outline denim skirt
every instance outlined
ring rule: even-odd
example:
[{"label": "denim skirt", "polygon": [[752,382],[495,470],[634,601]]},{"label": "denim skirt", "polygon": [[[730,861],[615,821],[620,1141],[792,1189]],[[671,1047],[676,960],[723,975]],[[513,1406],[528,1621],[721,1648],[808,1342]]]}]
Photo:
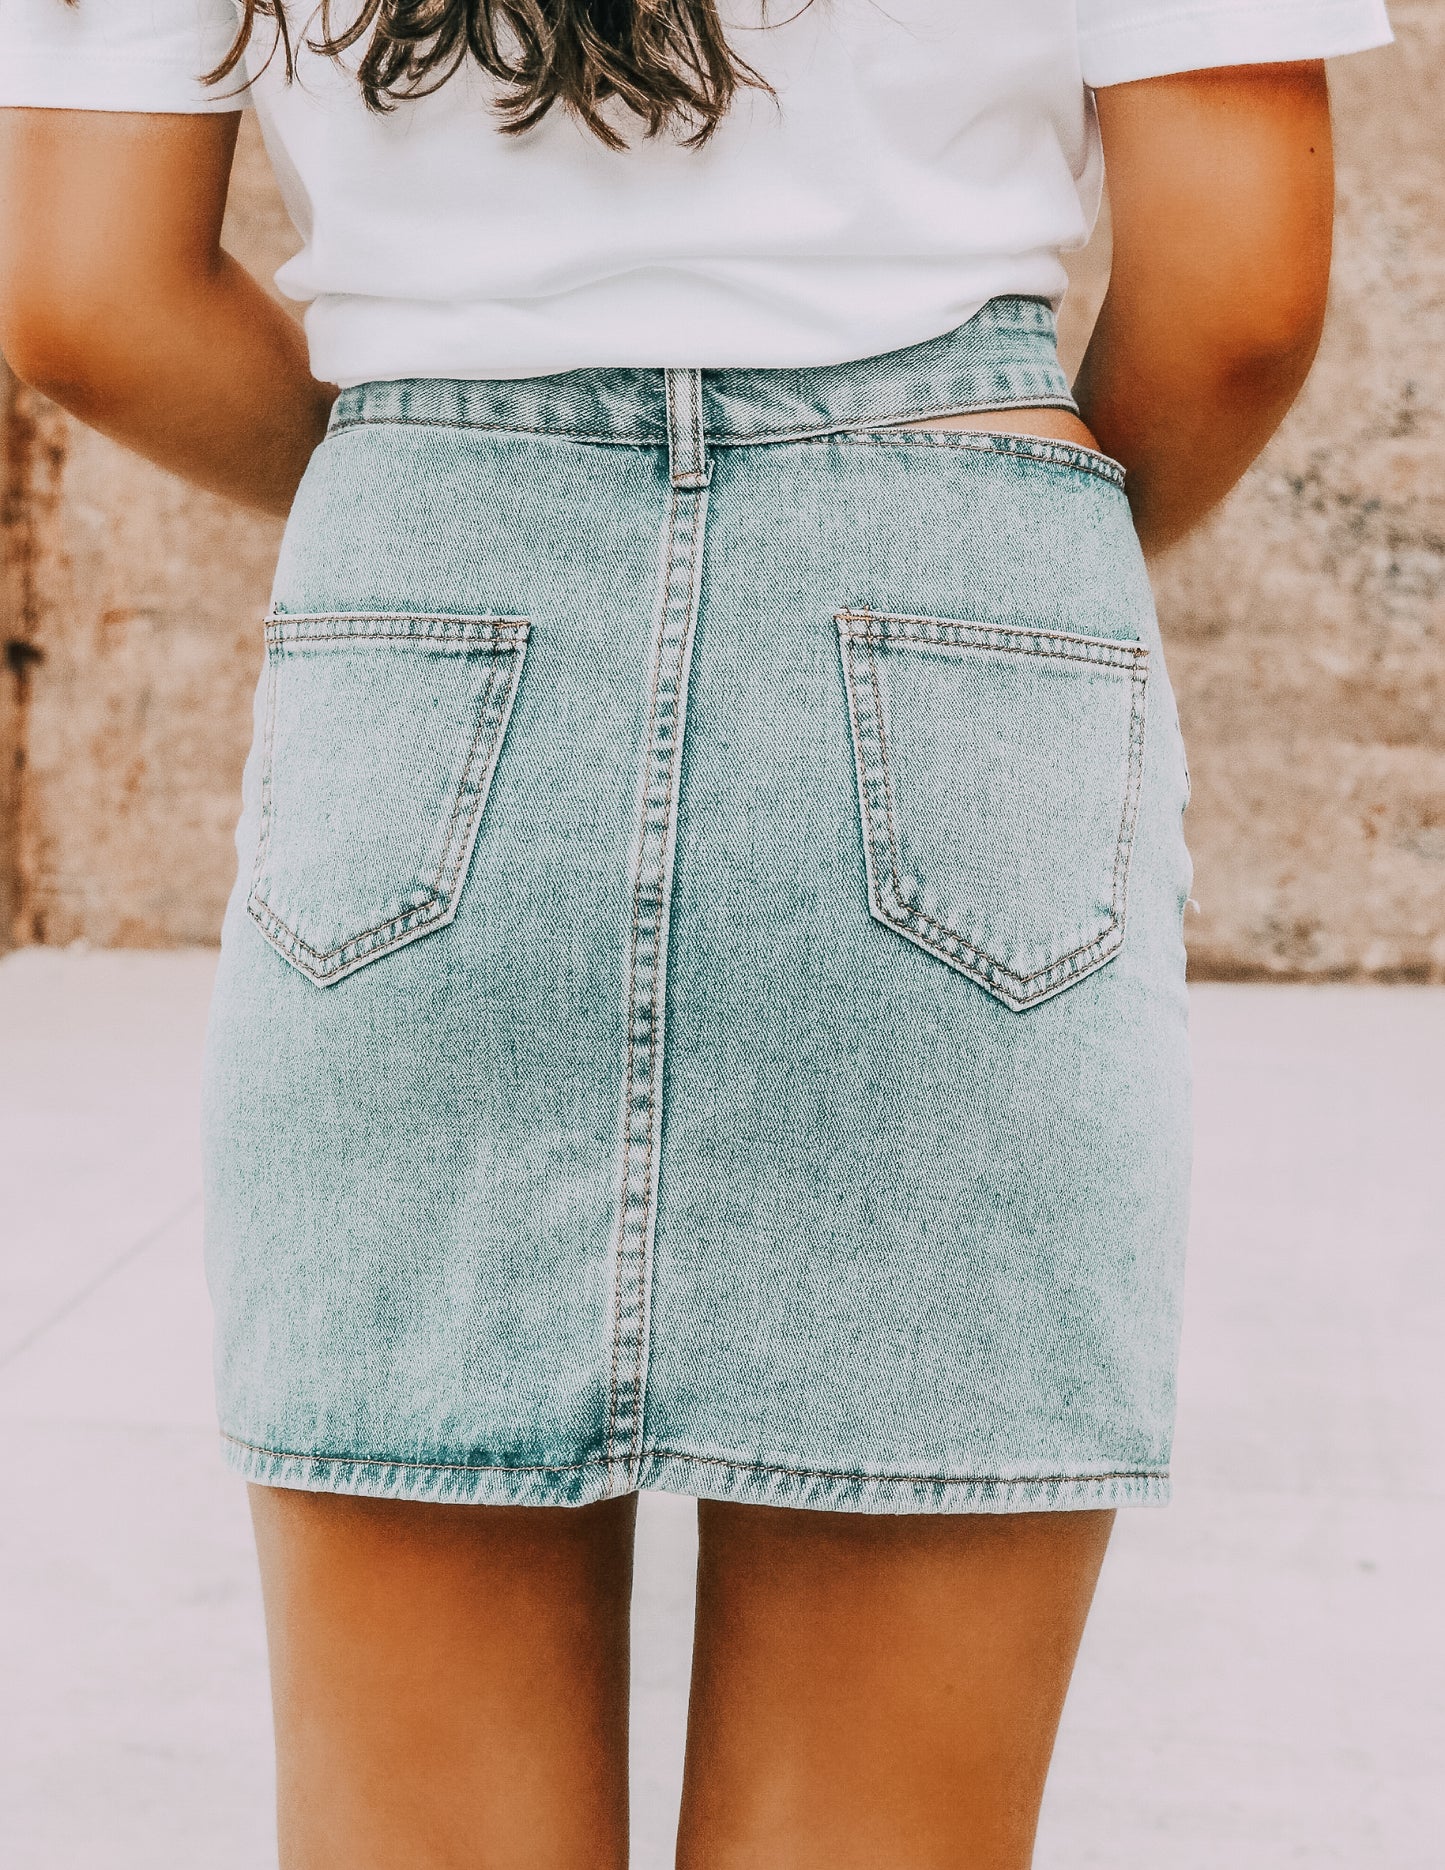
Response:
[{"label": "denim skirt", "polygon": [[207,1242],[224,1447],[234,1468],[266,1485],[456,1503],[575,1504],[646,1488],[746,1502],[891,1513],[1032,1511],[1162,1502],[1167,1496],[1189,1154],[1183,745],[1119,465],[1082,446],[989,431],[885,431],[882,425],[954,411],[1071,403],[1046,303],[1008,299],[937,341],[856,363],[789,370],[590,369],[538,379],[374,381],[343,392],[294,502],[274,584],[207,1055],[204,1106]]}]

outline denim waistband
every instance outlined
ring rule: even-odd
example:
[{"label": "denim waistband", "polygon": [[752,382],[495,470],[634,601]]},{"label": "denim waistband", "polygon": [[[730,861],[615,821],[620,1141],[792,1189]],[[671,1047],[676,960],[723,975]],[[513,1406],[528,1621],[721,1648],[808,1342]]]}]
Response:
[{"label": "denim waistband", "polygon": [[675,485],[699,484],[707,478],[707,449],[779,441],[953,413],[1031,406],[1075,407],[1056,352],[1054,316],[1047,300],[1004,296],[990,301],[965,324],[935,339],[897,351],[837,364],[794,368],[664,369],[590,367],[562,374],[522,379],[406,379],[363,383],[344,390],[331,413],[330,433],[366,424],[418,424],[532,432],[583,441],[669,446]]}]

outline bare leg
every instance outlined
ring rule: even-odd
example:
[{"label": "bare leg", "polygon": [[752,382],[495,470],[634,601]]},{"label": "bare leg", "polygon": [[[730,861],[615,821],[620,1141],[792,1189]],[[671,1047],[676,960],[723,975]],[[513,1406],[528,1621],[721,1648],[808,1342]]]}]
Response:
[{"label": "bare leg", "polygon": [[265,1597],[277,1739],[281,1870],[620,1870],[627,1864],[627,1716],[629,1611],[635,1496],[580,1509],[440,1506],[252,1487],[251,1500]]},{"label": "bare leg", "polygon": [[1110,1511],[1006,1516],[875,1516],[703,1503],[700,1508],[699,1589],[692,1697],[678,1856],[680,1870],[1025,1870],[1030,1863],[1042,1792],[1064,1698],[1112,1523]]}]

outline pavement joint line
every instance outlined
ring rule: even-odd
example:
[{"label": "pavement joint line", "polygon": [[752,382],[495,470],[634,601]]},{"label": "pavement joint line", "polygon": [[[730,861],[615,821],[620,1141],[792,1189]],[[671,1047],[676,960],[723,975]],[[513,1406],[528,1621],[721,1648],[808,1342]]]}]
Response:
[{"label": "pavement joint line", "polygon": [[195,1187],[182,1203],[149,1228],[18,1340],[0,1350],[0,1373],[7,1369],[58,1325],[77,1311],[115,1275],[141,1256],[176,1224],[200,1206],[203,1191]]}]

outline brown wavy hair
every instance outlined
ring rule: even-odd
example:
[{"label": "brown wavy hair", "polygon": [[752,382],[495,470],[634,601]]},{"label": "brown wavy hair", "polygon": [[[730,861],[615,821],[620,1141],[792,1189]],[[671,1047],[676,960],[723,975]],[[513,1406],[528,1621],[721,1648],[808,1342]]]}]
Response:
[{"label": "brown wavy hair", "polygon": [[[357,75],[367,108],[379,113],[438,90],[469,57],[502,87],[496,106],[504,132],[517,136],[536,126],[556,105],[565,109],[609,148],[623,148],[627,141],[602,108],[615,101],[634,117],[647,139],[671,134],[688,147],[699,147],[713,135],[740,87],[772,92],[772,87],[729,47],[714,0],[365,0],[350,24],[332,31],[333,0],[319,0],[317,35],[301,42],[313,52],[334,58],[366,40]],[[243,14],[234,44],[205,82],[220,83],[238,70],[259,18],[272,19],[289,81],[296,75],[296,45],[286,17],[286,0],[241,0]]]}]

